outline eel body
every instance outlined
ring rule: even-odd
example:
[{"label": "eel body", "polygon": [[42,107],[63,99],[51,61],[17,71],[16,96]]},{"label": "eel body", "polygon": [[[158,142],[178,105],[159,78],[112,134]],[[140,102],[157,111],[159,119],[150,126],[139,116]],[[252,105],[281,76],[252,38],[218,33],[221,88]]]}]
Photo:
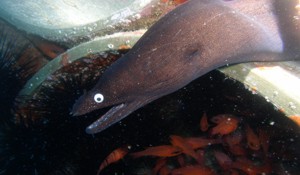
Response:
[{"label": "eel body", "polygon": [[190,0],[170,12],[153,25],[127,54],[114,63],[107,69],[94,87],[78,99],[74,105],[72,111],[73,115],[82,115],[104,107],[112,108],[87,128],[85,132],[93,134],[101,131],[124,118],[134,111],[156,99],[182,88],[190,82],[212,70],[222,66],[237,63],[255,61],[269,61],[300,60],[300,20],[298,0]]}]

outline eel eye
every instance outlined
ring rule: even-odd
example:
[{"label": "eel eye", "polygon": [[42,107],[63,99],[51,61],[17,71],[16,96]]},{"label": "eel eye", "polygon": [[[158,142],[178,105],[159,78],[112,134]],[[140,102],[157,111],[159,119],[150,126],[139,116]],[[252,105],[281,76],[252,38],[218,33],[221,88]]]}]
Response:
[{"label": "eel eye", "polygon": [[102,94],[98,93],[94,95],[94,100],[96,103],[100,103],[104,101],[104,96]]}]

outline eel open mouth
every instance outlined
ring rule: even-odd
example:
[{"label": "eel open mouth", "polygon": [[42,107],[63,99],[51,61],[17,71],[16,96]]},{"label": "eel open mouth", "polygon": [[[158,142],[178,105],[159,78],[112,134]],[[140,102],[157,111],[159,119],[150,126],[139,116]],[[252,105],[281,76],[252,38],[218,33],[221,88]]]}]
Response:
[{"label": "eel open mouth", "polygon": [[100,132],[104,130],[114,124],[118,122],[140,107],[141,106],[139,103],[135,102],[130,102],[132,103],[122,103],[118,105],[114,106],[107,112],[97,120],[90,125],[86,128],[86,133],[91,134],[95,134]]}]

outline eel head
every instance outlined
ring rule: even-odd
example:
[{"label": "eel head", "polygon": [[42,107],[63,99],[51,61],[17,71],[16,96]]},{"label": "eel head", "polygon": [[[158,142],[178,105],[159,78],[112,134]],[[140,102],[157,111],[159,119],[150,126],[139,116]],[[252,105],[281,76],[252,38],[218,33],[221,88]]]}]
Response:
[{"label": "eel head", "polygon": [[[149,103],[149,97],[144,95],[137,95],[137,93],[133,93],[130,91],[126,93],[126,85],[122,86],[122,82],[116,83],[115,81],[112,86],[109,82],[104,83],[101,80],[93,89],[83,94],[75,103],[71,112],[75,116],[79,116],[99,109],[111,107],[106,113],[93,123],[86,128],[86,132],[90,134],[94,134],[102,131],[121,120],[145,104]],[[131,94],[135,94],[134,96]],[[118,86],[115,85],[118,84]]]}]

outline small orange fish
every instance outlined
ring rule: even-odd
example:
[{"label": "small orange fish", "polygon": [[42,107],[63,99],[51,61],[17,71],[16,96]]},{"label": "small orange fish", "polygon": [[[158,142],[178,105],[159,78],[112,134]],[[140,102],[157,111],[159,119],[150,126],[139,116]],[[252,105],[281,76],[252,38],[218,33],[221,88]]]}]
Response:
[{"label": "small orange fish", "polygon": [[255,150],[259,150],[260,148],[260,142],[258,137],[250,127],[250,126],[246,124],[245,127],[246,136],[247,140],[247,145],[248,145],[250,149]]},{"label": "small orange fish", "polygon": [[142,151],[129,154],[135,158],[138,158],[144,156],[148,156],[165,157],[172,157],[181,154],[181,149],[175,146],[169,145],[162,145],[160,146],[150,147]]},{"label": "small orange fish", "polygon": [[127,50],[133,48],[129,45],[123,44],[124,45],[120,45],[118,48],[118,50]]},{"label": "small orange fish", "polygon": [[97,170],[97,175],[99,175],[101,171],[109,165],[116,162],[120,160],[127,154],[129,150],[129,146],[127,144],[126,146],[116,149],[109,154],[101,164],[99,167],[98,172]]},{"label": "small orange fish", "polygon": [[300,116],[298,115],[295,115],[287,117],[289,118],[295,122],[299,127],[300,125]]},{"label": "small orange fish", "polygon": [[172,170],[171,175],[213,175],[215,174],[213,170],[207,167],[199,165],[194,165],[192,166],[188,166]]},{"label": "small orange fish", "polygon": [[235,116],[228,114],[221,114],[217,115],[211,118],[210,121],[216,124],[218,124],[225,121],[226,119],[231,118],[235,118]]},{"label": "small orange fish", "polygon": [[270,174],[272,171],[272,169],[270,165],[268,164],[266,164],[262,166],[258,166],[256,165],[251,161],[245,158],[239,158],[234,162],[233,162],[231,167],[242,171],[248,175],[266,174]]},{"label": "small orange fish", "polygon": [[203,116],[201,118],[200,123],[200,127],[201,131],[205,132],[206,131],[208,130],[208,125],[209,127],[208,123],[207,116],[205,112],[204,112]]},{"label": "small orange fish", "polygon": [[198,137],[188,137],[190,138],[185,138],[185,140],[195,151],[195,149],[204,148],[209,145],[218,144],[220,144],[222,141],[219,139],[209,139]]},{"label": "small orange fish", "polygon": [[230,157],[226,154],[220,151],[215,151],[213,152],[216,159],[219,164],[224,170],[229,169],[231,164],[232,164],[232,161]]},{"label": "small orange fish", "polygon": [[172,145],[173,145],[182,149],[182,152],[192,157],[196,160],[198,159],[196,152],[193,150],[192,146],[188,143],[187,143],[185,139],[179,136],[173,135],[170,136]]},{"label": "small orange fish", "polygon": [[226,135],[231,133],[237,129],[239,121],[237,118],[231,115],[220,115],[213,117],[212,120],[215,123],[217,123],[217,126],[213,127],[211,130],[211,134],[214,135],[218,134],[222,135]]},{"label": "small orange fish", "polygon": [[233,155],[238,156],[245,156],[247,153],[246,149],[242,146],[239,144],[235,145],[229,145],[229,150]]},{"label": "small orange fish", "polygon": [[225,143],[226,143],[230,146],[235,145],[241,143],[242,140],[244,136],[243,135],[241,131],[240,130],[236,130],[236,131],[229,134],[223,137]]}]

